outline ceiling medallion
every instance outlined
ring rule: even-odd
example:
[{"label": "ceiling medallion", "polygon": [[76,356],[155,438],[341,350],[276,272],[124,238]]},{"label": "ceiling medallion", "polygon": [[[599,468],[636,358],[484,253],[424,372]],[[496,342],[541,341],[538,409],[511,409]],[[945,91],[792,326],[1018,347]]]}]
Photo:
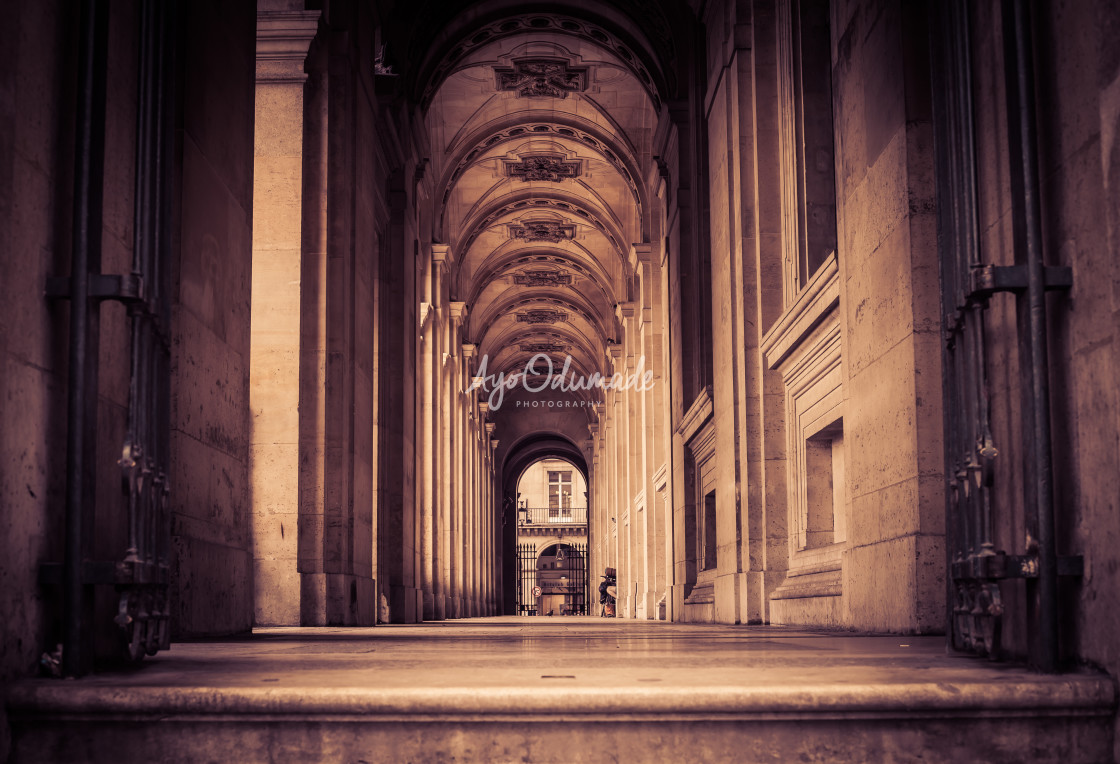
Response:
[{"label": "ceiling medallion", "polygon": [[562,240],[572,240],[575,236],[575,225],[546,220],[535,220],[509,225],[509,234],[511,239],[521,239],[527,241],[547,241],[556,244]]},{"label": "ceiling medallion", "polygon": [[535,343],[521,343],[519,347],[521,352],[539,353],[560,352],[567,352],[571,350],[571,346],[567,344],[559,342],[537,342]]},{"label": "ceiling medallion", "polygon": [[521,157],[521,161],[505,161],[506,176],[513,178],[518,178],[524,181],[543,181],[558,182],[565,179],[578,177],[581,173],[581,163],[577,161],[567,161],[560,155],[537,155]]},{"label": "ceiling medallion", "polygon": [[535,269],[521,272],[514,275],[514,283],[518,285],[531,286],[566,286],[572,284],[573,277],[564,270],[560,269]]},{"label": "ceiling medallion", "polygon": [[523,312],[516,313],[516,319],[518,322],[535,324],[542,323],[550,324],[560,322],[566,322],[568,319],[568,313],[559,310],[545,309],[534,309]]},{"label": "ceiling medallion", "polygon": [[515,91],[518,97],[541,98],[566,98],[569,92],[581,92],[587,89],[588,82],[587,69],[571,67],[569,60],[542,58],[540,59],[522,59],[513,61],[512,67],[495,67],[496,85],[498,91]]}]

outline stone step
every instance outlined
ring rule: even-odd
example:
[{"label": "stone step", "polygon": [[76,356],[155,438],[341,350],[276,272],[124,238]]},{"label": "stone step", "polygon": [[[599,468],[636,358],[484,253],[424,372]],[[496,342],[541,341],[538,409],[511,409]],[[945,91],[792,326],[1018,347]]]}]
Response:
[{"label": "stone step", "polygon": [[1014,666],[946,655],[943,637],[865,636],[791,629],[566,617],[562,618],[498,618],[371,628],[262,629],[249,638],[181,644],[129,671],[108,672],[79,680],[24,680],[9,685],[4,695],[12,762],[369,762],[954,762],[1112,762],[1117,694],[1111,677],[1089,673],[1042,676]]},{"label": "stone step", "polygon": [[611,761],[864,762],[1111,762],[1116,695],[1110,679],[1080,675],[986,684],[909,683],[727,688],[576,688],[458,687],[379,690],[372,688],[169,687],[82,686],[69,682],[34,681],[15,684],[6,695],[14,762],[298,762],[321,761],[378,762],[476,761],[587,762]]}]

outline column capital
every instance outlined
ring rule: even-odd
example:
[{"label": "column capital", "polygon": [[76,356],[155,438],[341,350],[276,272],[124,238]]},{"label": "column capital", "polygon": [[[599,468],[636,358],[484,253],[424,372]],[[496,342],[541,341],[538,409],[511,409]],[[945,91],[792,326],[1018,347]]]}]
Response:
[{"label": "column capital", "polygon": [[476,352],[477,348],[476,344],[470,343],[463,343],[462,346],[463,352],[463,356],[468,359],[473,358]]},{"label": "column capital", "polygon": [[[483,417],[487,416],[489,409],[489,403],[484,401],[478,404],[479,409]],[[493,427],[493,425],[488,423],[487,426],[489,428]],[[487,433],[492,432],[488,428]]]},{"label": "column capital", "polygon": [[449,270],[454,264],[454,255],[450,245],[433,243],[430,246],[433,265],[445,272]]},{"label": "column capital", "polygon": [[651,266],[654,262],[654,246],[650,243],[632,243],[630,247],[628,259],[630,265],[633,270],[637,270],[639,264],[646,266]]},{"label": "column capital", "polygon": [[635,302],[625,302],[616,304],[616,314],[620,320],[625,319],[632,318],[639,308],[639,304]]},{"label": "column capital", "polygon": [[487,422],[485,425],[486,431],[488,436],[492,436],[494,432],[496,427],[496,423],[491,422]]},{"label": "column capital", "polygon": [[453,320],[461,324],[466,318],[469,312],[467,304],[464,302],[453,301],[449,303],[450,315]]},{"label": "column capital", "polygon": [[306,79],[304,63],[310,44],[318,29],[320,10],[308,11],[261,11],[257,15],[256,62],[256,78],[258,82],[277,83],[303,83]]}]

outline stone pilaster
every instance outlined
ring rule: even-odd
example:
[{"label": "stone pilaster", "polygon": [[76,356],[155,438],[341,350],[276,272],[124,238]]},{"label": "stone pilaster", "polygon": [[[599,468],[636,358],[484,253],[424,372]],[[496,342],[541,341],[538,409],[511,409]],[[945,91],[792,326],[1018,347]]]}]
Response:
[{"label": "stone pilaster", "polygon": [[318,27],[319,11],[285,13],[267,12],[258,13],[257,36],[255,165],[250,376],[250,406],[253,416],[250,470],[253,497],[254,625],[298,625],[300,621],[300,576],[298,567],[299,473],[300,322],[302,234],[305,58]]}]

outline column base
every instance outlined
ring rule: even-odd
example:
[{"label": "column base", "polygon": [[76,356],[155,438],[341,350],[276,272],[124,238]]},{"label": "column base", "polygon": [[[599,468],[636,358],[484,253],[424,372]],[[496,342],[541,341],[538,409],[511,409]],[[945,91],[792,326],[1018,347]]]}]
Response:
[{"label": "column base", "polygon": [[421,620],[422,614],[422,592],[416,588],[398,585],[394,585],[389,588],[390,622],[398,624],[415,623]]},{"label": "column base", "polygon": [[376,624],[378,609],[377,589],[375,580],[367,577],[341,573],[302,573],[300,581],[300,623],[307,626],[371,626]]}]

